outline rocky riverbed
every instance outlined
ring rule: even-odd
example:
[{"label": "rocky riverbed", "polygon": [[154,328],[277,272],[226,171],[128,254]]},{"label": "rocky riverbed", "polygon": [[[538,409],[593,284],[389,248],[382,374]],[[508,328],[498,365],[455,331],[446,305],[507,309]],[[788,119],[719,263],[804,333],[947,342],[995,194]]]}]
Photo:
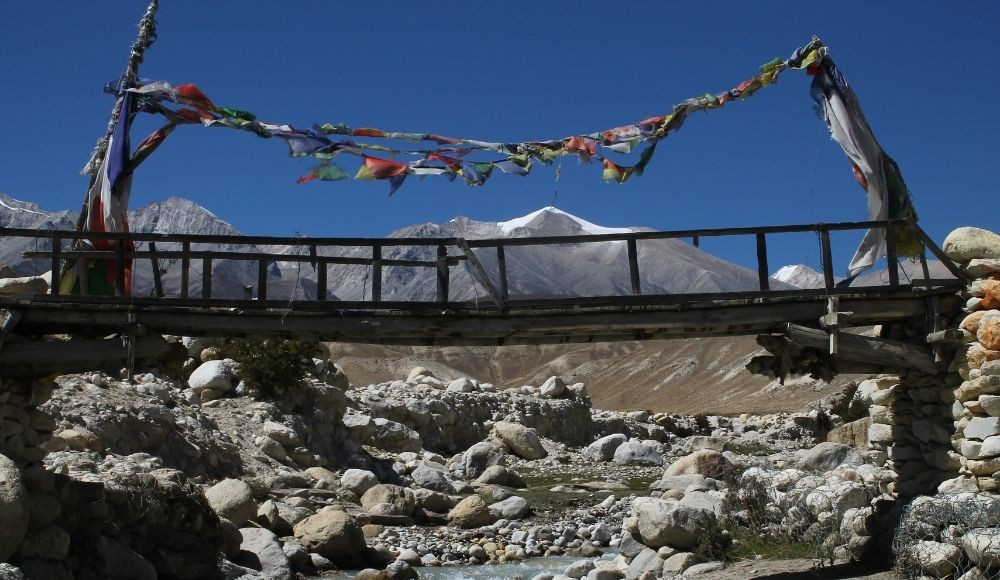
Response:
[{"label": "rocky riverbed", "polygon": [[[241,381],[239,365],[221,356],[213,341],[184,339],[190,357],[187,380],[177,380],[152,369],[128,383],[99,372],[57,377],[49,399],[36,409],[50,421],[48,437],[38,437],[46,472],[103,490],[102,501],[123,506],[127,526],[111,521],[97,531],[122,549],[102,552],[99,570],[128,569],[128,578],[202,578],[210,568],[218,578],[288,578],[340,574],[351,568],[357,578],[412,578],[425,569],[480,565],[485,573],[522,562],[548,562],[570,578],[653,578],[718,571],[745,539],[731,535],[721,522],[767,523],[776,534],[808,536],[818,556],[848,558],[872,546],[866,522],[873,516],[872,502],[893,485],[893,473],[865,464],[865,458],[847,444],[820,443],[835,418],[823,412],[731,417],[609,412],[592,409],[586,387],[553,377],[541,384],[502,390],[468,377],[442,382],[426,369],[415,367],[406,379],[353,388],[335,363],[316,359],[309,380],[268,400]],[[190,565],[164,564],[145,533],[151,528],[149,506],[160,505],[132,487],[137,480],[158,489],[166,485],[209,510],[198,518],[207,549],[187,554]],[[10,563],[43,561],[66,576],[86,576],[95,566],[26,540],[13,553]],[[154,519],[162,534],[176,529],[168,511]],[[51,521],[58,527],[73,507],[66,505]],[[844,524],[862,533],[840,534]],[[133,490],[112,498],[115,489]]]}]

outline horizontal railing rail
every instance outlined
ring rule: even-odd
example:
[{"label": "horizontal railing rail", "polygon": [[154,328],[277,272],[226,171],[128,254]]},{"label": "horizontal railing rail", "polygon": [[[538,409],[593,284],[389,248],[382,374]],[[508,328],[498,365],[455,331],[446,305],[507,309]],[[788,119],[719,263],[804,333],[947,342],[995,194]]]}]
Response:
[{"label": "horizontal railing rail", "polygon": [[[536,300],[511,299],[509,288],[513,286],[507,266],[507,249],[513,247],[624,242],[628,271],[627,287],[634,299],[676,296],[763,299],[787,295],[789,290],[772,290],[768,260],[768,235],[813,232],[819,237],[824,288],[800,293],[804,296],[818,293],[829,295],[859,291],[858,287],[838,289],[833,268],[831,233],[878,228],[886,232],[888,285],[870,287],[872,291],[893,292],[921,287],[927,289],[957,287],[966,276],[915,223],[904,220],[851,222],[634,232],[590,235],[486,239],[442,238],[383,238],[293,237],[148,233],[126,233],[0,228],[0,238],[30,238],[49,242],[49,250],[24,252],[24,258],[46,260],[52,269],[52,295],[60,296],[60,282],[70,260],[106,260],[114,263],[116,294],[124,298],[126,264],[134,260],[149,260],[152,267],[156,297],[168,301],[185,299],[202,304],[246,303],[212,295],[213,267],[218,260],[257,262],[257,292],[245,297],[268,303],[268,267],[275,262],[310,264],[316,268],[316,303],[329,301],[328,267],[332,265],[353,265],[371,268],[370,300],[335,302],[341,308],[348,304],[389,305],[383,298],[383,271],[389,267],[435,268],[435,300],[411,301],[444,305],[458,303],[450,300],[450,268],[463,263],[470,265],[470,275],[501,311],[512,304],[539,303],[568,298],[564,296]],[[697,246],[704,237],[753,236],[756,249],[758,288],[744,291],[695,294],[644,294],[637,243],[659,240],[688,239]],[[924,278],[900,284],[895,232],[904,227],[912,230],[921,244],[955,276],[955,280],[931,279],[924,252],[920,256]],[[181,263],[179,295],[165,297],[159,263],[163,260]],[[416,247],[435,248],[435,254],[425,259],[387,258],[385,248]],[[106,240],[116,249],[107,251],[63,247],[65,242],[76,240]],[[190,275],[194,265],[201,263],[201,298],[190,297]],[[474,251],[493,251],[495,283]],[[193,245],[224,244],[229,247],[254,246],[248,251],[197,249]],[[260,246],[292,246],[293,253],[261,252]],[[325,255],[336,249],[351,250],[354,255]],[[128,250],[128,245],[146,243],[147,249]],[[618,296],[578,297],[603,299],[629,298]],[[180,249],[164,249],[167,244],[177,245]]]}]

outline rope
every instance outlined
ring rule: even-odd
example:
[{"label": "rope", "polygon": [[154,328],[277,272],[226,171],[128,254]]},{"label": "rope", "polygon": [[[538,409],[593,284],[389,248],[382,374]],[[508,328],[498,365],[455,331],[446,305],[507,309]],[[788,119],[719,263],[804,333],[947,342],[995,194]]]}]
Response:
[{"label": "rope", "polygon": [[[131,48],[131,52],[125,72],[121,78],[119,86],[120,93],[134,85],[138,72],[139,66],[143,61],[145,52],[155,41],[157,36],[155,16],[159,6],[159,0],[151,0],[144,15],[139,24],[139,33]],[[98,140],[89,160],[80,173],[84,175],[94,176],[105,156],[109,140],[115,125],[120,117],[121,107],[121,99],[116,100],[105,135]]]}]

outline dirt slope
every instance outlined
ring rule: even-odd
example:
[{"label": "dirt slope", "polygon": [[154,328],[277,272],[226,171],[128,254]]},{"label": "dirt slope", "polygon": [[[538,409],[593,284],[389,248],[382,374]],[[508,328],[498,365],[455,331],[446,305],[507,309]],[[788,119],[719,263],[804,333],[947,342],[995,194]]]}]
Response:
[{"label": "dirt slope", "polygon": [[841,377],[832,385],[805,378],[791,379],[783,386],[764,377],[752,375],[743,368],[747,361],[761,351],[752,337],[719,337],[681,340],[559,345],[488,347],[393,347],[328,343],[332,358],[343,366],[354,385],[362,385],[405,377],[413,366],[425,366],[444,379],[466,376],[492,382],[501,388],[540,384],[550,375],[559,375],[568,382],[586,382],[595,407],[613,410],[645,410],[680,413],[757,413],[802,410],[810,403],[840,389],[851,377]]}]

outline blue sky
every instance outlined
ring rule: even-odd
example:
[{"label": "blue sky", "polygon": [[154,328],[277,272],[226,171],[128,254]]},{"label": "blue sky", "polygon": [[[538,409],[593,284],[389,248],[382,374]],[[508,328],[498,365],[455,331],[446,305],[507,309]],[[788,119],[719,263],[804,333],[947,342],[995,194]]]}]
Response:
[{"label": "blue sky", "polygon": [[[778,1],[705,3],[651,2],[298,2],[161,0],[159,40],[149,51],[140,73],[176,84],[196,82],[216,103],[248,109],[264,120],[304,125],[327,122],[503,141],[542,140],[609,128],[667,112],[685,98],[728,89],[756,73],[758,66],[820,35],[857,93],[880,143],[898,162],[912,192],[923,227],[939,242],[954,226],[971,225],[999,229],[996,178],[1000,115],[995,104],[1000,84],[992,63],[998,3],[964,2],[959,10],[943,3],[842,1],[833,4]],[[446,221],[460,214],[483,220],[506,220],[551,204],[602,225],[675,229],[867,219],[864,194],[854,182],[846,160],[813,111],[805,73],[788,70],[778,84],[723,109],[689,117],[684,127],[661,144],[644,176],[620,185],[602,183],[600,167],[564,158],[557,182],[555,167],[537,166],[528,178],[498,174],[478,189],[440,178],[411,179],[391,198],[384,182],[294,183],[314,161],[288,158],[284,143],[230,130],[183,126],[139,169],[133,184],[133,208],[174,195],[192,198],[248,234],[377,236],[411,223]],[[7,88],[0,97],[5,129],[0,135],[0,191],[53,209],[78,208],[87,182],[78,172],[104,128],[113,102],[100,89],[122,71],[145,1],[0,2],[0,73]],[[772,243],[771,265],[804,261],[818,268],[816,242],[805,237]],[[752,241],[719,249],[724,257],[752,264]],[[144,117],[132,131],[135,144],[160,123]],[[843,269],[855,243],[850,238],[837,245],[838,269]]]}]

